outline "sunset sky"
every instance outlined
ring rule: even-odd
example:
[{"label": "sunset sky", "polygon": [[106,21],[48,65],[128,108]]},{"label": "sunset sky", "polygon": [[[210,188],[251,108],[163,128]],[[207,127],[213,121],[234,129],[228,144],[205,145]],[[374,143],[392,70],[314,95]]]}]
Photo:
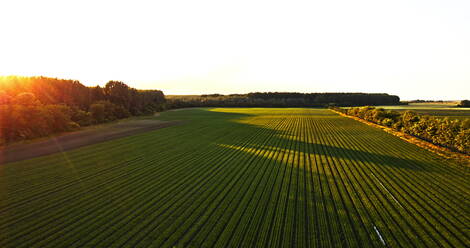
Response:
[{"label": "sunset sky", "polygon": [[243,93],[257,91],[337,92],[384,92],[398,95],[403,99],[470,99],[470,1],[399,0],[389,1],[376,0],[312,1],[220,1],[98,1],[59,1],[43,0],[39,1],[1,0],[0,5],[0,75],[40,75],[63,78],[77,79],[87,85],[105,84],[109,80],[120,80],[135,88],[162,89],[166,94]]}]

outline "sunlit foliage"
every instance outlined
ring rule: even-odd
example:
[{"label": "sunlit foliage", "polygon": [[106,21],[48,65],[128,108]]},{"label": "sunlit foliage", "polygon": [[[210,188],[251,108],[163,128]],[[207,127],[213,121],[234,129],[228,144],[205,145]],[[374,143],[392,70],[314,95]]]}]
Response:
[{"label": "sunlit foliage", "polygon": [[459,120],[460,119],[441,118],[425,115],[421,115],[409,110],[401,113],[393,110],[386,110],[382,108],[369,107],[356,107],[347,109],[337,108],[334,109],[348,115],[354,116],[377,124],[393,128],[394,129],[414,136],[433,143],[442,146],[464,153],[470,154],[470,118]]},{"label": "sunlit foliage", "polygon": [[9,76],[0,78],[0,144],[8,143],[13,141],[45,136],[55,133],[66,131],[89,125],[128,117],[134,115],[148,114],[164,109],[165,99],[162,91],[156,90],[137,90],[128,86],[122,82],[114,81],[108,82],[104,88],[98,87],[86,87],[77,81],[43,77],[25,77]]}]

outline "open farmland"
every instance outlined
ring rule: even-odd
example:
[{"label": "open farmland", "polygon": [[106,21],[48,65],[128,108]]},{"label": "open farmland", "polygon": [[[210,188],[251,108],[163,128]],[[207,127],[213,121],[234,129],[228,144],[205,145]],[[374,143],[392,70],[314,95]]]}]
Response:
[{"label": "open farmland", "polygon": [[419,114],[433,116],[441,118],[458,119],[464,120],[465,119],[470,119],[470,108],[456,107],[456,104],[444,104],[446,103],[441,104],[433,103],[435,104],[429,103],[410,103],[409,105],[381,106],[379,107],[389,110],[393,110],[397,111],[402,112],[409,110],[413,111]]},{"label": "open farmland", "polygon": [[223,109],[189,109],[162,113],[158,120],[184,120],[184,124],[88,146],[66,152],[0,166],[0,247],[213,247],[467,247],[470,243],[470,222],[468,168],[440,158],[429,152],[382,131],[324,109],[270,109],[227,108]]}]

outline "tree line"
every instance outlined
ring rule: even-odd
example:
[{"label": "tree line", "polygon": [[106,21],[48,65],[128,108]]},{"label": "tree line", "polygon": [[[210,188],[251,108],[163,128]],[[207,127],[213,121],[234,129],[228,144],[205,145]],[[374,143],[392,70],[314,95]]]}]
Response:
[{"label": "tree line", "polygon": [[213,94],[194,96],[184,96],[172,97],[168,101],[161,90],[138,90],[118,81],[110,81],[103,87],[88,87],[75,80],[69,80],[45,77],[30,77],[9,76],[0,78],[0,144],[10,143],[14,141],[50,135],[54,133],[72,130],[85,126],[106,122],[137,115],[148,114],[168,108],[201,107],[313,107],[336,106],[383,105],[400,104],[398,96],[383,94],[347,93],[308,93],[258,92],[246,94],[233,94],[229,95]]},{"label": "tree line", "polygon": [[341,108],[334,108],[335,110],[351,116],[354,116],[384,126],[389,127],[397,131],[403,132],[427,141],[437,145],[442,146],[461,153],[470,154],[470,119],[459,120],[457,119],[453,120],[448,118],[438,118],[426,115],[420,115],[412,111],[406,111],[401,113],[396,111],[367,106],[365,107]]},{"label": "tree line", "polygon": [[181,96],[168,98],[168,106],[172,108],[193,107],[314,107],[337,106],[353,106],[376,105],[396,105],[400,104],[400,99],[398,96],[379,93],[312,93],[278,92],[253,92],[255,93],[226,95],[218,94],[212,94],[196,96]]},{"label": "tree line", "polygon": [[78,81],[44,77],[27,77],[9,76],[0,78],[0,144],[5,144],[14,141],[50,135],[54,133],[72,130],[84,126],[106,122],[137,115],[147,114],[163,110],[165,106],[165,96],[161,90],[139,90],[132,88],[120,81],[110,81],[103,87],[86,87]]},{"label": "tree line", "polygon": [[462,100],[462,102],[461,100],[457,106],[460,107],[470,107],[470,100]]}]

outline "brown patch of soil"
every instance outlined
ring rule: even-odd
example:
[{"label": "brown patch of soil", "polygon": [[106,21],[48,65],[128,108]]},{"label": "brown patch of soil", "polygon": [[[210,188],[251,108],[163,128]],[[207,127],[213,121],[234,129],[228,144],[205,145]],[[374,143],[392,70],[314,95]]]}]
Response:
[{"label": "brown patch of soil", "polygon": [[79,131],[62,135],[31,143],[25,144],[18,144],[1,148],[0,149],[0,165],[6,163],[29,159],[41,156],[48,155],[55,153],[69,150],[93,144],[133,135],[171,126],[181,123],[176,121],[144,120],[134,120],[132,121],[127,121],[87,130]]}]

